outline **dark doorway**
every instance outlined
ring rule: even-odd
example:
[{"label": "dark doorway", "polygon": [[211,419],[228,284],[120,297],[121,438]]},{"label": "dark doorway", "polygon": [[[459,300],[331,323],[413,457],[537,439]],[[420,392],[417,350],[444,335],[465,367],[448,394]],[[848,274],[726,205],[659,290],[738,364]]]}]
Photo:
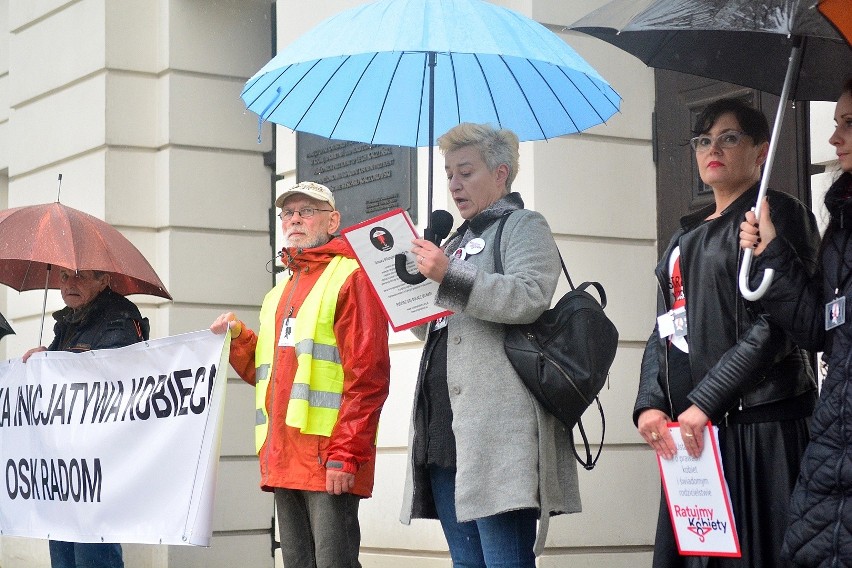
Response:
[{"label": "dark doorway", "polygon": [[[723,97],[740,98],[764,112],[772,127],[780,97],[751,89],[667,70],[655,70],[656,105],[654,120],[654,159],[657,166],[658,256],[663,253],[671,236],[678,226],[680,218],[713,202],[712,191],[701,182],[688,140],[692,137],[691,128],[696,117],[707,104]],[[809,138],[808,103],[795,105],[788,101],[777,151],[770,178],[770,188],[791,194],[810,205]]]}]

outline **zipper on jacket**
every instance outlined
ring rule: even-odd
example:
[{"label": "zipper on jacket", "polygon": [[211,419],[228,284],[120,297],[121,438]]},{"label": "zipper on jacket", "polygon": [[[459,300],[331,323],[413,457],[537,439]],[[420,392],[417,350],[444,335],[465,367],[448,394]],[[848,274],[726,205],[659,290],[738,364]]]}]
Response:
[{"label": "zipper on jacket", "polygon": [[[839,494],[839,502],[837,508],[837,514],[832,533],[832,566],[839,566],[841,557],[839,547],[839,543],[841,524],[843,512],[845,507],[845,492],[841,491]],[[847,393],[849,385],[849,380],[845,379],[839,388],[841,388],[839,420],[840,426],[840,440],[846,440],[846,431]],[[848,446],[844,444],[842,454],[838,460],[835,469],[835,487],[841,487],[842,467],[848,452]],[[848,376],[848,372],[852,352],[847,355],[845,363],[844,375]]]},{"label": "zipper on jacket", "polygon": [[[739,342],[740,338],[740,314],[739,314],[741,306],[740,296],[738,288],[738,282],[735,278],[734,286],[735,310],[735,318],[734,322],[735,330],[735,344]],[[737,258],[737,269],[735,274],[739,275],[741,268],[743,255],[743,251],[740,251]],[[743,411],[743,396],[741,395],[738,401],[738,410]],[[725,420],[727,426],[728,414],[726,411]]]},{"label": "zipper on jacket", "polygon": [[[669,407],[670,414],[674,414],[674,407],[670,389],[670,381],[668,363],[668,353],[666,352],[664,357],[665,375],[665,386]],[[663,283],[659,274],[657,274],[657,282],[663,301],[663,306],[668,307],[666,292],[664,288]],[[666,342],[660,338],[663,342],[664,349],[668,349]],[[671,416],[671,420],[676,420],[677,416]]]},{"label": "zipper on jacket", "polygon": [[[274,402],[275,398],[275,360],[277,357],[277,346],[276,344],[272,363],[270,366],[269,387],[270,399],[269,410],[267,413],[267,441],[269,440],[272,430]],[[289,307],[289,311],[286,317],[291,317],[294,311],[294,307],[292,301],[298,282],[301,271],[291,271],[290,279],[293,283],[290,290],[287,300],[287,304]],[[269,475],[269,447],[267,446],[264,455],[264,469]]]}]

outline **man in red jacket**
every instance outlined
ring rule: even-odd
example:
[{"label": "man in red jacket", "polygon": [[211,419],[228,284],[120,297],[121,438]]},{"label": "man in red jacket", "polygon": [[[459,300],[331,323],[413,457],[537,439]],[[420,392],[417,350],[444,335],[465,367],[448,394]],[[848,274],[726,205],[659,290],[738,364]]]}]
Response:
[{"label": "man in red jacket", "polygon": [[290,275],[268,293],[261,308],[259,332],[253,332],[231,312],[220,315],[209,328],[219,334],[231,329],[230,362],[242,379],[256,387],[256,443],[261,469],[261,489],[275,493],[284,566],[291,568],[359,567],[360,528],[357,515],[359,500],[372,494],[376,452],[375,443],[379,415],[389,389],[388,325],[385,316],[349,246],[335,234],[341,221],[331,190],[314,182],[301,182],[277,198],[286,245],[279,256]]}]

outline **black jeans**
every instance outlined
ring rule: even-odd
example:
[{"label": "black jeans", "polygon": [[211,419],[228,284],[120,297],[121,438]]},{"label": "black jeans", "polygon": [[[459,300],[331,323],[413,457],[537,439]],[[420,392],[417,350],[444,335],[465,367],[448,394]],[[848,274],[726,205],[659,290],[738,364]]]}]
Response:
[{"label": "black jeans", "polygon": [[360,528],[358,518],[359,497],[351,494],[333,495],[321,492],[275,488],[274,492],[278,518],[282,555],[286,568],[359,568]]}]

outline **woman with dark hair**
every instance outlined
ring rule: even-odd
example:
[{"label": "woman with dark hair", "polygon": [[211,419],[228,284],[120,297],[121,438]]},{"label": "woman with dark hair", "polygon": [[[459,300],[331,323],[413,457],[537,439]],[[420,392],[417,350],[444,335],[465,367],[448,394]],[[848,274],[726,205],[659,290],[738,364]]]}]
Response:
[{"label": "woman with dark hair", "polygon": [[[677,450],[666,423],[678,421],[688,455],[698,457],[703,451],[703,432],[709,421],[717,426],[725,480],[729,489],[742,558],[679,556],[664,496],[661,502],[654,553],[653,567],[743,566],[753,568],[777,568],[784,565],[780,555],[789,499],[809,433],[807,422],[816,401],[816,386],[808,353],[796,346],[757,303],[746,302],[736,290],[741,253],[737,246],[740,221],[754,203],[768,149],[769,126],[764,114],[736,99],[723,99],[708,105],[697,118],[691,142],[701,180],[713,190],[714,203],[682,219],[656,269],[659,289],[657,324],[646,345],[633,417],[642,438],[664,459],[673,459]],[[813,215],[802,203],[783,193],[770,191],[776,218],[809,272],[815,267],[819,235]]]},{"label": "woman with dark hair", "polygon": [[748,212],[740,234],[742,248],[754,248],[756,276],[769,267],[776,271],[774,281],[760,302],[794,340],[815,351],[823,351],[828,370],[811,424],[812,438],[802,459],[801,470],[790,504],[790,526],[784,539],[784,553],[798,566],[849,566],[852,562],[852,463],[849,456],[852,428],[852,401],[850,361],[852,354],[852,301],[846,301],[852,294],[852,148],[852,78],[845,84],[835,110],[835,129],[828,142],[835,147],[841,174],[826,193],[825,204],[829,217],[820,253],[819,272],[812,276],[808,259],[804,260],[792,245],[786,228],[779,227],[775,197],[771,196],[757,227],[753,213]]}]

